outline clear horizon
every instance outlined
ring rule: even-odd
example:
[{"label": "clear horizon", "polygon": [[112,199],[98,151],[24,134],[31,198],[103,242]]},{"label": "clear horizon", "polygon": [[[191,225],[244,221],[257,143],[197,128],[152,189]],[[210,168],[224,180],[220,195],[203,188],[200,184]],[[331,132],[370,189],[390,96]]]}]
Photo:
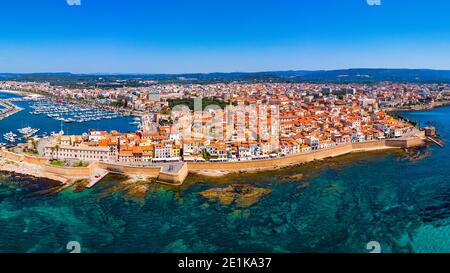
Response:
[{"label": "clear horizon", "polygon": [[366,0],[341,1],[337,0],[281,0],[215,1],[200,0],[187,3],[181,0],[157,1],[81,0],[79,4],[74,0],[44,0],[31,2],[24,0],[4,0],[2,4],[0,47],[0,73],[54,73],[69,72],[75,74],[176,74],[282,71],[293,70],[333,70],[357,68],[410,69],[424,69],[449,70],[450,25],[447,13],[450,8],[450,2],[442,0],[390,1],[382,0],[379,6],[368,5]]},{"label": "clear horizon", "polygon": [[157,73],[141,72],[137,73],[125,72],[96,72],[76,73],[68,71],[62,71],[48,72],[44,71],[32,72],[8,72],[0,71],[0,74],[21,74],[25,75],[30,74],[62,74],[67,73],[75,75],[179,75],[202,74],[215,74],[246,73],[250,74],[257,73],[283,72],[292,71],[305,71],[309,72],[324,71],[357,70],[366,70],[364,69],[373,70],[418,70],[441,71],[450,71],[450,69],[443,69],[421,68],[392,68],[372,67],[374,68],[366,67],[359,68],[348,68],[326,69],[318,69],[314,70],[302,69],[287,69],[283,70],[251,71],[222,71],[200,72],[191,72],[169,73],[163,73],[165,72]]}]

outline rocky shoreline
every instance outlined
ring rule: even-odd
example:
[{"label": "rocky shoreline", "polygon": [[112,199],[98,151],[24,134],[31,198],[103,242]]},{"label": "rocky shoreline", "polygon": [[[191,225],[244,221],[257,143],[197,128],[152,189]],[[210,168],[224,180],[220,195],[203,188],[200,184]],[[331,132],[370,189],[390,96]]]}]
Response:
[{"label": "rocky shoreline", "polygon": [[211,201],[217,201],[223,205],[229,205],[236,204],[241,207],[246,207],[251,206],[257,203],[261,197],[266,195],[270,193],[271,189],[259,188],[249,185],[234,184],[224,188],[215,188],[209,189],[199,193],[199,195]]},{"label": "rocky shoreline", "polygon": [[17,162],[13,161],[0,157],[0,172],[15,174],[19,174],[21,175],[33,177],[39,179],[47,179],[55,181],[64,184],[70,184],[70,179],[52,174],[42,172],[37,165],[34,165],[21,162]]}]

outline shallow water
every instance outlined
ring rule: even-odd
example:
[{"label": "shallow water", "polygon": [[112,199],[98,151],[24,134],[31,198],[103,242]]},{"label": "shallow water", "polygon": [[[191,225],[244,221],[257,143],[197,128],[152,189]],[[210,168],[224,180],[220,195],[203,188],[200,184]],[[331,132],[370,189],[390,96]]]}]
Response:
[{"label": "shallow water", "polygon": [[[131,197],[123,184],[123,176],[108,176],[93,188],[78,193],[73,187],[59,193],[43,194],[41,190],[53,187],[49,182],[33,183],[5,175],[0,176],[0,252],[67,252],[66,245],[68,241],[79,241],[83,252],[368,252],[366,246],[369,241],[379,241],[383,252],[450,252],[450,166],[448,145],[443,149],[432,145],[428,149],[432,154],[418,161],[411,160],[401,151],[376,152],[365,154],[351,155],[273,172],[233,175],[223,178],[207,178],[191,175],[182,187],[176,188],[154,185],[150,186],[145,198]],[[254,206],[242,207],[236,204],[224,205],[199,197],[199,192],[215,187],[222,187],[235,183],[243,183],[271,189],[271,193],[262,197]],[[432,121],[445,140],[450,138],[450,108],[441,108],[426,112],[403,113],[412,119],[422,122]],[[304,173],[304,178],[298,181],[290,181],[286,176]]]}]

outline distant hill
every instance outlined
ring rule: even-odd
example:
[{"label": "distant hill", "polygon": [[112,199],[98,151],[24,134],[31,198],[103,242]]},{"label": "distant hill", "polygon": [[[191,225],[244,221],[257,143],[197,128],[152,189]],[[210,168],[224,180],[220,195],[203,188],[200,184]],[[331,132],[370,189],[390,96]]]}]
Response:
[{"label": "distant hill", "polygon": [[154,80],[160,82],[193,83],[230,82],[236,81],[241,82],[326,82],[345,83],[349,82],[372,83],[383,81],[403,82],[440,83],[450,83],[450,70],[412,69],[343,69],[341,70],[327,70],[309,71],[305,70],[289,71],[247,72],[217,73],[199,73],[177,74],[74,74],[66,72],[60,73],[34,73],[30,74],[12,73],[0,73],[0,79],[27,81],[47,81],[53,84],[70,85],[82,85],[87,86],[115,82],[123,82],[124,85],[138,85],[139,80]]},{"label": "distant hill", "polygon": [[[326,80],[329,81],[404,81],[408,82],[427,81],[450,81],[450,70],[440,70],[418,69],[348,69],[346,70],[316,71],[301,71],[301,75],[295,76],[296,71],[289,73],[288,71],[286,75],[292,74],[291,75],[298,79]],[[281,71],[279,75],[284,75]]]}]

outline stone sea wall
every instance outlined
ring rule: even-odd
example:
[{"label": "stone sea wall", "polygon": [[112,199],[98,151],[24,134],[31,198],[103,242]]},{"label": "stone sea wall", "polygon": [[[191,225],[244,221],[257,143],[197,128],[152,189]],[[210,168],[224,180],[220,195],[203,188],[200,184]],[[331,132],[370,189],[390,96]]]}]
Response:
[{"label": "stone sea wall", "polygon": [[399,140],[391,140],[373,141],[361,143],[352,143],[340,145],[331,148],[300,154],[263,160],[231,162],[189,162],[188,167],[190,171],[203,171],[207,170],[224,171],[243,171],[284,167],[297,164],[304,163],[331,157],[335,157],[347,154],[353,152],[359,152],[377,149],[404,148],[421,145],[423,142],[422,138],[414,138]]},{"label": "stone sea wall", "polygon": [[119,164],[107,163],[100,163],[99,162],[98,167],[104,169],[113,173],[116,173],[128,175],[144,175],[157,178],[161,170],[161,167],[137,167],[127,166]]},{"label": "stone sea wall", "polygon": [[34,156],[28,155],[24,155],[23,157],[23,161],[27,163],[34,164],[48,164],[49,162],[49,160],[47,158]]},{"label": "stone sea wall", "polygon": [[188,167],[190,171],[202,171],[206,170],[227,171],[242,171],[260,169],[267,169],[287,166],[330,157],[334,157],[349,153],[352,151],[352,144],[344,144],[329,149],[314,151],[306,153],[270,159],[249,161],[229,162],[189,162]]},{"label": "stone sea wall", "polygon": [[127,175],[144,175],[157,178],[159,182],[174,184],[182,184],[189,172],[208,171],[223,171],[228,172],[249,171],[279,168],[342,155],[354,152],[368,151],[378,149],[401,148],[406,148],[423,144],[423,140],[417,136],[413,138],[376,141],[361,143],[352,143],[339,145],[328,149],[314,151],[306,153],[287,156],[270,159],[262,160],[231,162],[187,162],[177,173],[164,172],[161,167],[135,167],[118,164],[98,162],[94,162],[86,167],[62,167],[50,165],[48,159],[35,156],[18,154],[2,149],[0,151],[0,156],[9,160],[18,162],[22,162],[35,165],[40,167],[43,173],[53,174],[69,178],[78,177],[89,177],[95,174],[96,170],[103,169],[113,173],[117,173]]},{"label": "stone sea wall", "polygon": [[98,168],[98,163],[94,162],[92,163],[86,167],[65,167],[55,166],[47,164],[45,164],[41,166],[43,171],[50,173],[67,177],[89,177],[93,175]]},{"label": "stone sea wall", "polygon": [[422,145],[423,144],[423,140],[419,138],[411,138],[409,139],[398,139],[388,140],[386,141],[387,145],[391,147],[406,148]]},{"label": "stone sea wall", "polygon": [[162,171],[160,172],[158,177],[157,178],[158,181],[164,183],[172,184],[177,185],[181,185],[184,181],[188,175],[189,173],[188,165],[184,164],[180,170],[176,173],[170,173]]},{"label": "stone sea wall", "polygon": [[24,156],[22,155],[17,154],[12,152],[10,152],[4,149],[1,149],[0,152],[0,156],[9,160],[16,161],[23,161]]}]

